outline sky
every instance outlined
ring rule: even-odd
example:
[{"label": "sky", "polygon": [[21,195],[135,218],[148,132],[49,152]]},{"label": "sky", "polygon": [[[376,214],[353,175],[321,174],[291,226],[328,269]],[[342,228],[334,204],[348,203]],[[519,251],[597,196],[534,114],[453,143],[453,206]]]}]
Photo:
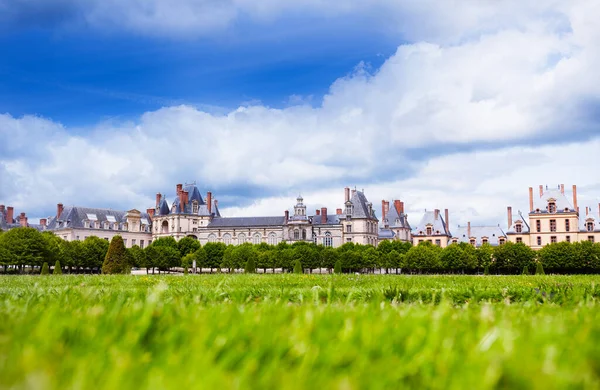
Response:
[{"label": "sky", "polygon": [[600,2],[593,0],[556,1],[490,0],[348,0],[341,3],[321,0],[88,0],[0,0],[0,203],[28,213],[30,221],[55,214],[57,204],[130,210],[152,208],[157,191],[172,201],[176,184],[195,182],[203,193],[211,190],[225,216],[282,215],[301,193],[309,209],[342,207],[344,186],[363,190],[378,211],[382,200],[403,199],[410,221],[416,225],[425,209],[450,209],[451,226],[468,223],[506,226],[506,205],[527,212],[529,187],[578,184],[579,205],[597,210],[600,199],[600,45]]}]

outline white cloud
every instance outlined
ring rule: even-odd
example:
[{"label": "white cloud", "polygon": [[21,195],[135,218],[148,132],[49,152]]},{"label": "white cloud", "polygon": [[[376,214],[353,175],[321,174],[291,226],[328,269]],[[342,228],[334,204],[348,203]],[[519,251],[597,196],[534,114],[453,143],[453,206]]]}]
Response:
[{"label": "white cloud", "polygon": [[[583,106],[600,98],[598,39],[600,30],[594,18],[600,11],[596,2],[577,2],[561,5],[525,6],[515,19],[503,25],[497,21],[484,30],[482,22],[498,14],[500,21],[510,20],[508,11],[518,3],[509,1],[495,7],[485,0],[455,20],[446,21],[441,15],[449,9],[433,7],[432,3],[402,2],[425,22],[425,14],[436,16],[427,23],[449,23],[458,37],[472,37],[451,43],[418,43],[403,45],[373,75],[362,65],[350,75],[335,82],[319,107],[300,105],[278,110],[260,105],[241,107],[225,115],[210,114],[187,106],[168,107],[142,115],[137,123],[100,124],[86,137],[71,136],[61,125],[40,118],[0,116],[0,136],[13,141],[0,146],[0,199],[29,210],[42,210],[59,201],[94,206],[145,207],[153,205],[153,193],[157,191],[172,193],[175,182],[195,179],[203,189],[256,187],[276,196],[257,196],[254,204],[224,211],[228,214],[281,214],[283,207],[290,207],[296,194],[301,191],[311,207],[323,204],[333,210],[340,205],[343,184],[359,183],[376,206],[382,198],[403,197],[413,216],[425,208],[449,208],[455,212],[454,222],[470,218],[493,222],[503,215],[506,203],[525,203],[526,188],[536,183],[575,182],[591,189],[600,189],[600,183],[593,175],[599,141],[546,145],[546,140],[585,140],[586,134],[596,131],[598,124],[584,115]],[[275,17],[286,10],[276,3],[240,2],[187,4],[190,22],[201,7],[222,7],[233,4],[263,17]],[[160,14],[164,23],[173,17],[161,2],[104,3],[116,7],[150,7],[141,21],[121,23],[151,27]],[[342,11],[330,7],[335,3],[315,1],[295,5],[327,8],[328,13],[347,12],[363,3],[349,2]],[[450,149],[484,145],[478,152],[450,153]],[[518,146],[538,143],[540,148]],[[123,9],[123,18],[134,15]],[[214,193],[219,198],[234,195]],[[469,33],[486,30],[484,35]],[[392,7],[392,2],[377,3]]]}]

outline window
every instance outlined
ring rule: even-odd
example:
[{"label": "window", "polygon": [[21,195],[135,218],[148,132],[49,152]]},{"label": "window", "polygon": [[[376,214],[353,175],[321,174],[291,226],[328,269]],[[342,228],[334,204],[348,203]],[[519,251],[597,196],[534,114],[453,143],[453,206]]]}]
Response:
[{"label": "window", "polygon": [[253,244],[256,245],[260,244],[261,242],[261,238],[260,234],[256,233],[255,235],[254,233],[253,240]]},{"label": "window", "polygon": [[549,202],[548,205],[548,212],[551,213],[556,213],[556,203],[554,202]]},{"label": "window", "polygon": [[593,244],[595,241],[595,240],[594,236],[588,236],[588,241],[592,242]]},{"label": "window", "polygon": [[[198,203],[194,201],[193,205],[192,206],[192,210],[193,214],[197,214],[198,212]],[[194,222],[196,222],[195,220]]]},{"label": "window", "polygon": [[346,233],[351,233],[352,229],[352,226],[351,225],[347,225],[346,228]]},{"label": "window", "polygon": [[571,241],[571,237],[570,236],[566,236],[566,242],[570,243]]},{"label": "window", "polygon": [[317,244],[317,234],[313,232],[312,235],[312,240],[315,245]]},{"label": "window", "polygon": [[557,236],[551,236],[550,241],[552,243],[556,243],[557,241]]},{"label": "window", "polygon": [[452,241],[452,243],[458,243],[458,239],[454,238]]},{"label": "window", "polygon": [[470,245],[475,246],[476,246],[476,240],[474,239],[470,239]]},{"label": "window", "polygon": [[440,239],[436,239],[435,241],[435,245],[441,247],[441,241]]},{"label": "window", "polygon": [[192,221],[193,225],[197,225],[198,221],[196,220],[194,220]]},{"label": "window", "polygon": [[482,240],[482,244],[488,244],[488,242],[489,242],[487,238],[483,238]]},{"label": "window", "polygon": [[352,242],[352,238],[347,238],[346,241],[348,242]]},{"label": "window", "polygon": [[570,231],[570,221],[571,220],[567,219],[565,221],[565,231],[568,232]]},{"label": "window", "polygon": [[428,236],[432,235],[432,227],[428,226],[426,229],[427,233]]},{"label": "window", "polygon": [[556,221],[555,219],[551,219],[550,222],[550,231],[552,232],[556,232],[556,230],[557,226]]},{"label": "window", "polygon": [[353,205],[350,204],[346,205],[346,213],[347,215],[351,215],[352,213],[352,206]]},{"label": "window", "polygon": [[268,244],[271,245],[277,245],[277,237],[275,233],[273,232],[271,232],[268,237]]},{"label": "window", "polygon": [[333,242],[332,241],[332,236],[330,232],[326,232],[323,241],[323,245],[326,247],[332,247]]},{"label": "window", "polygon": [[168,228],[169,230],[168,223],[167,221],[163,221],[161,227],[161,233],[168,233]]},{"label": "window", "polygon": [[[127,247],[127,239],[123,239],[124,243],[124,246]],[[104,239],[108,241],[108,238],[106,238]]]},{"label": "window", "polygon": [[76,240],[79,241],[80,239],[80,237],[78,236],[76,236]]},{"label": "window", "polygon": [[505,244],[505,240],[504,238],[500,238],[499,241],[499,245],[501,245]]},{"label": "window", "polygon": [[300,234],[299,230],[294,230],[294,240],[299,240],[300,236]]},{"label": "window", "polygon": [[592,222],[588,222],[586,223],[587,231],[590,232],[594,231],[594,223]]},{"label": "window", "polygon": [[420,244],[424,241],[422,239],[417,242]]},{"label": "window", "polygon": [[227,233],[223,235],[223,243],[226,245],[231,245],[231,238],[232,238],[230,234],[228,233]]},{"label": "window", "polygon": [[143,250],[144,246],[144,240],[140,240],[140,248],[142,248]]},{"label": "window", "polygon": [[216,238],[215,234],[210,234],[208,237],[208,242],[212,243],[216,242]]},{"label": "window", "polygon": [[522,233],[522,227],[521,223],[517,223],[515,226],[515,231],[518,233]]},{"label": "window", "polygon": [[241,233],[239,234],[238,235],[238,244],[242,244],[246,242],[246,238],[245,234]]},{"label": "window", "polygon": [[305,240],[306,240],[307,235],[306,230],[307,229],[303,229],[302,232],[302,239]]},{"label": "window", "polygon": [[542,240],[541,236],[537,236],[537,245],[540,246],[542,245]]},{"label": "window", "polygon": [[136,245],[136,239],[132,239],[132,246]]},{"label": "window", "polygon": [[522,242],[522,237],[517,237],[516,239],[516,243],[522,243],[523,241]]},{"label": "window", "polygon": [[536,232],[541,232],[541,222],[540,220],[536,220]]}]

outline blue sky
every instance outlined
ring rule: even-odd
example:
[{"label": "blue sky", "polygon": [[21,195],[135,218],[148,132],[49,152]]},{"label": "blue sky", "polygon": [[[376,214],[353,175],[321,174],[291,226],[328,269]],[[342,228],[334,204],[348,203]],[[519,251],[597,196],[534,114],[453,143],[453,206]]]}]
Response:
[{"label": "blue sky", "polygon": [[0,0],[0,204],[13,205],[33,218],[52,215],[56,203],[125,209],[151,207],[156,191],[172,197],[176,183],[196,181],[202,192],[213,191],[226,215],[278,215],[292,206],[296,195],[301,192],[310,208],[340,206],[345,185],[363,189],[376,206],[384,199],[402,198],[416,223],[424,209],[450,208],[454,223],[504,224],[506,205],[513,205],[515,210],[527,208],[527,187],[542,184],[580,184],[581,204],[598,204],[600,185],[593,168],[599,164],[600,51],[597,47],[600,30],[592,16],[600,13],[600,5],[591,0],[533,2],[529,1],[471,2],[352,0],[342,3],[306,0],[292,2],[235,0],[103,0]]}]

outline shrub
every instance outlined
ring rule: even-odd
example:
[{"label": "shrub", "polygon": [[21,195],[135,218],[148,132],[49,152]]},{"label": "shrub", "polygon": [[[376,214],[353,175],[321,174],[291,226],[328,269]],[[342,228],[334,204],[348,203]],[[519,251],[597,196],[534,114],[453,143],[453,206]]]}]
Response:
[{"label": "shrub", "polygon": [[335,262],[334,269],[334,273],[339,274],[343,273],[342,272],[341,260],[339,259]]},{"label": "shrub", "polygon": [[49,267],[47,263],[48,262],[44,262],[41,271],[41,275],[49,275]]},{"label": "shrub", "polygon": [[540,262],[538,262],[536,267],[536,271],[535,274],[538,275],[545,275],[544,269],[542,263]]},{"label": "shrub", "polygon": [[530,274],[527,266],[524,266],[522,273],[522,275],[528,275]]},{"label": "shrub", "polygon": [[255,273],[256,271],[256,267],[254,257],[250,257],[246,262],[244,272],[247,273]]},{"label": "shrub", "polygon": [[62,272],[61,265],[59,260],[57,260],[54,267],[53,274],[56,275],[62,275]]},{"label": "shrub", "polygon": [[102,268],[102,274],[125,274],[130,272],[130,262],[129,253],[126,249],[123,240],[121,236],[117,235],[111,240]]},{"label": "shrub", "polygon": [[489,265],[486,264],[484,268],[484,275],[488,275],[490,274],[489,269]]},{"label": "shrub", "polygon": [[303,270],[301,262],[299,259],[297,259],[294,265],[293,272],[296,274],[302,274],[303,272]]}]

